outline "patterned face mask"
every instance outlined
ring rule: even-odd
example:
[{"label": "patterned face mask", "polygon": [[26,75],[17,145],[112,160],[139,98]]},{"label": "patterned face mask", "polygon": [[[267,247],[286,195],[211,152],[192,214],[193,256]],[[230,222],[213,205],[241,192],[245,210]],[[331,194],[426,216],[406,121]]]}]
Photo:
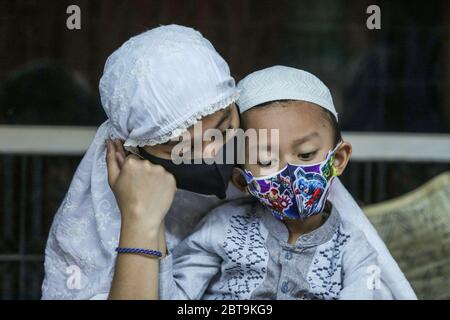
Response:
[{"label": "patterned face mask", "polygon": [[334,149],[329,151],[325,160],[319,163],[311,165],[300,165],[288,164],[281,170],[271,175],[262,177],[255,178],[250,171],[244,169],[243,174],[247,183],[247,187],[251,195],[255,197],[264,205],[270,209],[272,213],[277,219],[281,220],[285,218],[296,219],[304,219],[322,212],[328,195],[329,188],[333,179],[336,175],[336,170],[333,164],[335,152],[340,143]]}]

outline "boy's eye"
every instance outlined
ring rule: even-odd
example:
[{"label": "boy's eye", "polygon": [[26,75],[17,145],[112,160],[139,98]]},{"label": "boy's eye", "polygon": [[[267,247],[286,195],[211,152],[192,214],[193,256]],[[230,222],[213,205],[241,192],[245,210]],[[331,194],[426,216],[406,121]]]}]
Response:
[{"label": "boy's eye", "polygon": [[298,156],[299,159],[307,161],[307,160],[311,160],[314,156],[316,153],[316,151],[312,151],[314,152],[303,153],[299,153]]}]

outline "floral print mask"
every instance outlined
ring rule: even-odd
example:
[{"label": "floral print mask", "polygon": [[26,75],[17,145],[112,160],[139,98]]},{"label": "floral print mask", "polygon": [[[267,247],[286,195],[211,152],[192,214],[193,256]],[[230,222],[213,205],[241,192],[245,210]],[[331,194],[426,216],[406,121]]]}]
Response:
[{"label": "floral print mask", "polygon": [[319,213],[323,210],[331,183],[336,174],[336,170],[333,164],[335,152],[339,145],[335,148],[329,151],[325,160],[319,163],[311,165],[300,165],[288,164],[281,170],[271,175],[262,177],[255,178],[249,170],[243,170],[243,174],[246,180],[248,189],[251,195],[258,199],[261,203],[270,209],[272,213],[277,219],[281,220],[285,218],[296,219],[304,219],[310,217]]}]

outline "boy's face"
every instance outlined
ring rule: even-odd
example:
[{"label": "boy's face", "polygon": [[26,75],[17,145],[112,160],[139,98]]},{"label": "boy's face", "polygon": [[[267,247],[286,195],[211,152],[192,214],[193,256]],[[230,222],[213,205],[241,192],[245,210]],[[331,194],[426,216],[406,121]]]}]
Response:
[{"label": "boy's face", "polygon": [[[291,101],[287,102],[275,102],[263,107],[251,109],[242,115],[242,124],[245,130],[250,129],[267,129],[267,147],[258,139],[258,143],[249,140],[246,144],[246,169],[252,172],[255,177],[272,174],[281,169],[288,163],[305,165],[314,164],[325,160],[327,153],[335,147],[334,143],[335,139],[333,129],[328,115],[324,109],[314,104],[301,101]],[[343,171],[351,153],[351,145],[345,142],[337,150],[335,160],[339,175]],[[249,153],[261,147],[268,152],[258,152],[258,159],[257,164],[249,164],[248,157]],[[278,129],[279,135],[278,141],[274,146],[270,134],[272,129]],[[278,153],[270,152],[278,148]]]}]

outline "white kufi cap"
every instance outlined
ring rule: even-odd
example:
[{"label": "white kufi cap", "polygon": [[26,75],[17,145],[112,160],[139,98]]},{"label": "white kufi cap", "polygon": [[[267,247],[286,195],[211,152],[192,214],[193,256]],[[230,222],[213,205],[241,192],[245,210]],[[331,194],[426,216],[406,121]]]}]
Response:
[{"label": "white kufi cap", "polygon": [[280,100],[300,100],[316,104],[331,112],[337,118],[337,113],[335,109],[330,91],[326,85],[319,79],[311,73],[295,68],[283,66],[274,66],[251,73],[239,82],[237,87],[240,92],[240,96],[237,102],[241,113],[245,112],[251,108],[264,103]]}]

